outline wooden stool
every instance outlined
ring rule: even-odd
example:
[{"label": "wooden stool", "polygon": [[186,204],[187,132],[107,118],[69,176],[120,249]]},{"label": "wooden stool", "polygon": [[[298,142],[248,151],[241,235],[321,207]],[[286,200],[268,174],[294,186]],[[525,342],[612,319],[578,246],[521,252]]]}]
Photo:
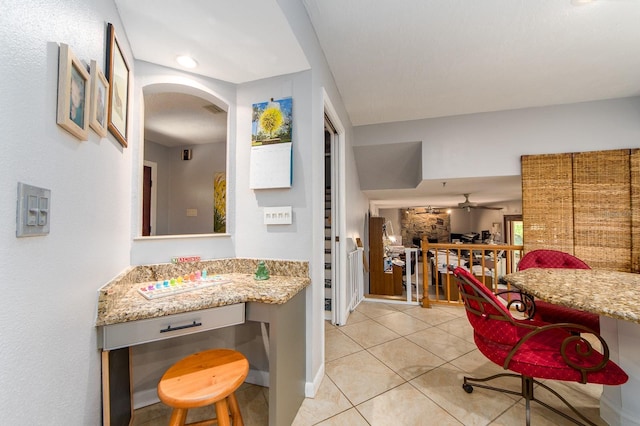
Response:
[{"label": "wooden stool", "polygon": [[223,426],[230,426],[230,416],[233,422],[233,426],[242,426],[243,422],[238,403],[234,392],[243,383],[247,376],[249,368],[249,364],[246,358],[239,352],[228,349],[213,349],[190,355],[177,362],[166,371],[158,385],[158,394],[161,401],[173,408],[169,426],[185,425],[188,409],[215,404],[217,418],[188,424],[201,426],[216,424]]}]

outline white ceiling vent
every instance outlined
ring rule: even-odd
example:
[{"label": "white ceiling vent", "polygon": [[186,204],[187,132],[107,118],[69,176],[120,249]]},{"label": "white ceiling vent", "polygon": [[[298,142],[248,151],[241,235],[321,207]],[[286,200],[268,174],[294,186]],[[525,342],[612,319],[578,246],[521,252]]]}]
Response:
[{"label": "white ceiling vent", "polygon": [[226,111],[216,105],[210,104],[208,105],[203,106],[203,108],[214,114],[222,113]]}]

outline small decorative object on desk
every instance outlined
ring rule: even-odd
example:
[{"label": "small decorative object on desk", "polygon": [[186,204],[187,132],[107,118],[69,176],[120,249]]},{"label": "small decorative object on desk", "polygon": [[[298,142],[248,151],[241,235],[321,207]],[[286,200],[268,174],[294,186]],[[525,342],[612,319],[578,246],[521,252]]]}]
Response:
[{"label": "small decorative object on desk", "polygon": [[173,264],[182,263],[198,262],[202,259],[201,258],[200,256],[182,256],[178,257],[172,257],[171,261]]},{"label": "small decorative object on desk", "polygon": [[254,278],[257,280],[265,280],[269,279],[269,272],[266,266],[264,261],[260,261],[258,264],[257,270],[256,270]]}]

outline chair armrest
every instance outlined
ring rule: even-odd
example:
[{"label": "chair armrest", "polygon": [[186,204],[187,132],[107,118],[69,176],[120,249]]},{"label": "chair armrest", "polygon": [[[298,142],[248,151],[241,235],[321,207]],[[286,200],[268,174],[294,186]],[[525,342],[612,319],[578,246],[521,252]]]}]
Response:
[{"label": "chair armrest", "polygon": [[[510,362],[513,357],[524,343],[537,335],[559,329],[566,330],[569,334],[560,343],[558,351],[561,355],[564,362],[569,366],[577,370],[581,373],[582,383],[587,383],[587,373],[601,370],[605,367],[609,360],[610,354],[608,346],[600,334],[588,327],[579,324],[567,323],[546,324],[542,326],[533,327],[518,322],[517,326],[532,330],[521,338],[506,358],[503,366],[506,370]],[[598,339],[602,347],[602,359],[598,362],[591,362],[590,358],[594,353],[598,353],[589,341],[579,334],[574,334],[576,331],[587,334],[591,334]],[[586,361],[583,363],[573,362],[568,355],[569,350],[580,360]]]},{"label": "chair armrest", "polygon": [[534,298],[530,295],[517,290],[504,290],[494,294],[498,297],[503,295],[512,293],[518,296],[519,298],[508,301],[506,306],[508,310],[513,306],[517,312],[526,314],[525,319],[533,319],[535,314],[536,308]]}]

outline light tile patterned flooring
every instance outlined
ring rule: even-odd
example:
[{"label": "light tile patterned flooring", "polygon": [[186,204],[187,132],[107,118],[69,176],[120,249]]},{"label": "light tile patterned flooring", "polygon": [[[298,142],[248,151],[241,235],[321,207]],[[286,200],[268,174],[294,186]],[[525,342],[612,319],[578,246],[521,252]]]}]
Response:
[{"label": "light tile patterned flooring", "polygon": [[[340,327],[325,323],[325,376],[315,398],[305,399],[293,423],[297,426],[318,425],[326,426],[391,425],[525,425],[525,404],[520,397],[477,388],[470,394],[465,393],[461,386],[464,375],[479,377],[505,372],[480,354],[473,342],[472,331],[462,308],[437,305],[430,309],[408,305],[363,301],[350,316],[347,325]],[[607,425],[599,416],[599,398],[602,386],[546,381],[547,385],[558,391],[582,413],[597,425]],[[268,425],[268,410],[267,389],[245,383],[237,393],[246,426]],[[160,403],[136,411],[134,425],[161,425],[169,423],[170,410]],[[532,426],[574,424],[537,404],[532,402]],[[569,412],[544,390],[536,390],[536,396],[562,411]],[[502,379],[501,385],[519,391],[519,379]],[[188,421],[194,421],[213,412],[191,411]]]}]

